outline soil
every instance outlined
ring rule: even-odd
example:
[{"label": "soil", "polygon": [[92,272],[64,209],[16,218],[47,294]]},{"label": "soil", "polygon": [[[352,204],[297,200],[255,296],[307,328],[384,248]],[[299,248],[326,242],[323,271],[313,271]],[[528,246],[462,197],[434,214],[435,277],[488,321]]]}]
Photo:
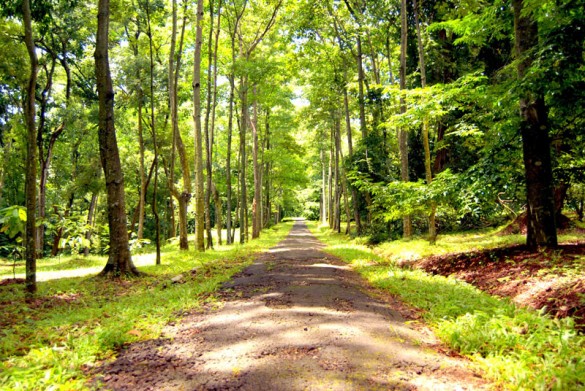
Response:
[{"label": "soil", "polygon": [[495,388],[471,369],[470,362],[447,350],[438,343],[428,329],[416,321],[408,320],[411,313],[405,306],[373,289],[344,263],[322,252],[323,245],[308,231],[304,223],[299,221],[286,239],[274,248],[258,257],[257,261],[221,288],[219,305],[210,305],[202,311],[186,314],[180,321],[167,325],[161,338],[128,345],[121,350],[115,360],[104,364],[96,370],[93,387],[117,390],[386,390],[478,390]]},{"label": "soil", "polygon": [[585,333],[585,243],[562,244],[556,249],[537,252],[530,251],[524,246],[517,246],[474,252],[434,256],[414,262],[414,266],[433,274],[452,276],[465,281],[493,295],[509,298],[517,304],[534,309],[543,309],[552,316],[560,318],[571,316],[580,330]]}]

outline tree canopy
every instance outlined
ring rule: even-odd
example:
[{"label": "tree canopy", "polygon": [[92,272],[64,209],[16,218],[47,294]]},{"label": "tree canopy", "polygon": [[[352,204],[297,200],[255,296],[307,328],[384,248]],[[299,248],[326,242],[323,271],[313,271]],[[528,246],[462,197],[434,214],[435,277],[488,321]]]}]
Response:
[{"label": "tree canopy", "polygon": [[[219,242],[248,241],[285,216],[302,215],[327,222],[333,229],[369,236],[371,241],[426,234],[431,241],[440,232],[498,225],[517,218],[527,228],[527,244],[533,248],[556,246],[556,229],[567,222],[563,213],[574,212],[582,219],[585,194],[583,128],[585,120],[584,0],[444,1],[373,1],[207,0],[203,1],[115,0],[98,4],[83,1],[1,0],[0,7],[0,208],[9,217],[16,206],[27,206],[29,226],[3,217],[0,239],[4,254],[26,243],[31,269],[34,258],[65,251],[108,253],[111,259],[131,256],[124,249],[149,241],[158,243],[179,236],[181,249],[190,247],[188,235],[197,232],[196,248],[201,251],[213,246],[212,227]],[[106,60],[111,74],[111,92],[100,88],[105,69],[98,60]],[[119,149],[119,176],[112,174],[112,147]],[[109,13],[107,30],[99,30],[97,16]],[[109,115],[100,102],[103,96],[111,98]],[[114,185],[120,186],[118,198],[111,199]],[[108,140],[102,126],[111,120]],[[121,224],[113,233],[113,213]],[[115,245],[113,238],[129,238]]]}]

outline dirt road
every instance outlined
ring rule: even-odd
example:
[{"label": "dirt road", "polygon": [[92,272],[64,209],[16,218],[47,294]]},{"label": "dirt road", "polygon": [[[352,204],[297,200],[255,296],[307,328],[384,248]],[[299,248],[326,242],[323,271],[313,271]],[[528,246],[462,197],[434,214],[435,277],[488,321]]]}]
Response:
[{"label": "dirt road", "polygon": [[363,280],[343,263],[320,251],[323,247],[307,229],[304,223],[298,221],[289,236],[276,247],[259,257],[255,263],[226,285],[222,291],[223,303],[221,307],[185,316],[181,321],[167,327],[162,338],[132,345],[120,352],[117,360],[100,369],[101,388],[120,390],[424,390],[461,390],[490,389],[490,385],[471,372],[467,361],[438,353],[432,348],[433,337],[427,333],[411,329],[399,313],[385,302],[373,298]]}]

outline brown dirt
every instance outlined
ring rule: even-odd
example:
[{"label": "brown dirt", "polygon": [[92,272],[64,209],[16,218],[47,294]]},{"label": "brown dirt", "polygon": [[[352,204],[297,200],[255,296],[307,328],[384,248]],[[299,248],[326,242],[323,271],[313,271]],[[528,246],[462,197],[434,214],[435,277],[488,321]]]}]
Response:
[{"label": "brown dirt", "polygon": [[452,276],[465,281],[491,294],[503,297],[508,297],[518,304],[535,309],[544,309],[552,316],[562,318],[572,316],[581,331],[585,331],[585,242],[560,245],[557,249],[531,253],[525,246],[517,246],[474,252],[434,256],[415,262],[414,266],[433,274]]},{"label": "brown dirt", "polygon": [[224,286],[220,293],[221,303],[202,312],[186,315],[180,322],[168,324],[161,338],[125,346],[114,362],[104,363],[95,376],[94,387],[117,390],[367,390],[452,390],[493,389],[492,385],[482,379],[470,369],[470,362],[444,350],[423,325],[413,326],[396,310],[405,307],[391,305],[393,299],[383,300],[354,272],[344,263],[320,251],[323,246],[310,234],[303,222],[297,222],[288,237],[276,247],[259,257],[254,264]]}]

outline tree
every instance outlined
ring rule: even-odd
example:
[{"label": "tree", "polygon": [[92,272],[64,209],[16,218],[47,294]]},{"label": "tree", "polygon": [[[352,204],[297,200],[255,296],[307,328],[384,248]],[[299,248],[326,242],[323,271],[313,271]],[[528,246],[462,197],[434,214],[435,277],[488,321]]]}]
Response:
[{"label": "tree", "polygon": [[114,122],[114,94],[109,64],[108,50],[109,28],[109,0],[98,0],[98,21],[96,39],[96,47],[94,56],[97,87],[99,103],[98,136],[101,162],[105,177],[107,197],[107,209],[109,232],[109,254],[107,264],[99,275],[106,276],[140,275],[138,271],[134,265],[131,258],[128,239],[126,210],[125,209],[124,179],[121,167]]},{"label": "tree", "polygon": [[[406,0],[401,0],[401,32],[400,55],[400,87],[401,93],[404,93],[406,89],[406,83],[407,37],[408,32],[407,19],[407,9]],[[401,178],[403,182],[409,182],[408,149],[408,135],[407,130],[401,127],[399,131],[399,145],[401,166],[400,166]],[[412,224],[410,215],[403,216],[403,236],[409,239],[412,235]],[[400,103],[400,112],[403,114],[406,110],[403,94],[401,94]]]},{"label": "tree", "polygon": [[[419,16],[419,9],[415,0],[413,4],[417,36],[417,42],[419,58],[419,64],[421,83],[422,89],[426,88],[426,69],[424,51]],[[429,137],[429,122],[427,118],[424,118],[422,126],[422,131],[424,152],[425,170],[425,175],[427,186],[432,183],[431,159]],[[437,234],[436,229],[436,222],[435,218],[436,210],[436,206],[431,204],[431,210],[428,221],[429,223],[429,240],[432,244],[435,242]]]},{"label": "tree", "polygon": [[26,262],[26,291],[29,296],[33,296],[36,291],[36,255],[37,257],[36,238],[37,233],[36,224],[36,208],[37,204],[36,193],[36,178],[37,174],[36,165],[36,136],[37,136],[35,124],[35,96],[38,67],[38,63],[32,28],[31,2],[28,0],[23,0],[22,5],[23,21],[25,37],[25,42],[29,56],[30,64],[30,74],[26,93],[25,112],[27,135],[26,186],[26,202],[27,218],[25,234]]},{"label": "tree", "polygon": [[[184,1],[183,17],[178,50],[176,50],[177,22],[177,7],[176,0],[173,0],[172,7],[172,21],[171,44],[169,55],[168,87],[169,93],[169,101],[172,132],[172,146],[170,172],[167,176],[169,177],[169,185],[172,195],[177,199],[179,208],[179,241],[180,249],[184,250],[188,250],[187,213],[188,205],[192,195],[191,171],[190,169],[186,151],[179,128],[178,113],[178,93],[181,59],[186,22],[186,12],[188,2]],[[179,191],[174,182],[175,149],[178,152],[182,176],[183,191]]]},{"label": "tree", "polygon": [[196,211],[195,209],[196,221],[195,231],[196,249],[199,251],[205,251],[204,233],[205,227],[205,211],[204,188],[203,163],[203,147],[202,136],[201,113],[201,78],[200,74],[201,68],[202,27],[203,13],[203,0],[198,0],[197,5],[195,49],[194,56],[193,81],[194,129],[195,153],[195,197]]},{"label": "tree", "polygon": [[520,130],[522,137],[523,154],[525,173],[527,201],[527,244],[530,248],[547,247],[556,247],[557,241],[550,147],[548,112],[544,97],[539,91],[530,86],[530,82],[524,82],[527,78],[532,62],[532,52],[538,43],[538,25],[524,8],[524,0],[513,0],[515,43],[515,53],[518,60],[517,70],[518,76],[522,82],[520,92]]}]

